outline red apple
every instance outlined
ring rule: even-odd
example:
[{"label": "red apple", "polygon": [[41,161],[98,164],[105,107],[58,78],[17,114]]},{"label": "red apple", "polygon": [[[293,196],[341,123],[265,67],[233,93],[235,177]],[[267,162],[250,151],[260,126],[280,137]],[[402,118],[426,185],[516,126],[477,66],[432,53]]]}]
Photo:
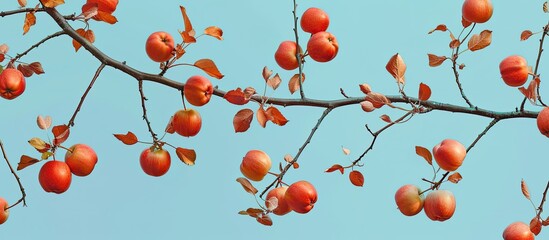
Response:
[{"label": "red apple", "polygon": [[146,52],[150,59],[156,62],[165,62],[174,56],[174,39],[169,33],[160,31],[159,32],[155,32],[151,34],[148,38],[146,42]]},{"label": "red apple", "polygon": [[151,148],[147,148],[141,153],[140,158],[140,163],[141,167],[146,174],[157,177],[164,175],[169,169],[171,164],[171,159],[170,154],[166,151],[162,149],[157,149],[151,150]]},{"label": "red apple", "polygon": [[313,207],[318,198],[316,190],[312,184],[306,181],[299,181],[290,185],[286,191],[285,196],[285,200],[289,207],[294,211],[298,213],[304,214],[309,212]]},{"label": "red apple", "polygon": [[544,107],[539,113],[536,120],[538,129],[544,136],[549,137],[549,107]]},{"label": "red apple", "polygon": [[433,154],[436,161],[440,168],[447,171],[454,171],[458,169],[462,164],[466,156],[466,148],[459,142],[455,140],[451,139],[445,139],[440,143],[433,148]]},{"label": "red apple", "polygon": [[69,148],[65,155],[65,161],[74,175],[81,176],[86,176],[90,174],[93,170],[96,164],[98,159],[96,153],[92,148],[87,145],[83,144],[76,144]]},{"label": "red apple", "polygon": [[309,40],[307,46],[307,50],[310,57],[314,60],[318,62],[327,62],[333,59],[337,55],[338,51],[338,43],[335,36],[328,32],[318,32],[313,35]]},{"label": "red apple", "polygon": [[424,201],[424,211],[428,218],[434,221],[444,221],[450,219],[453,215],[455,211],[456,206],[456,202],[453,193],[447,190],[434,190],[428,194]]},{"label": "red apple", "polygon": [[292,211],[288,204],[286,203],[285,198],[285,194],[288,188],[287,186],[282,186],[273,189],[268,192],[266,199],[267,200],[271,199],[273,197],[277,198],[278,202],[278,206],[273,211],[274,214],[279,215],[279,216],[284,215]]},{"label": "red apple", "polygon": [[243,175],[247,178],[253,181],[261,181],[269,171],[271,167],[271,160],[269,156],[264,152],[260,150],[251,150],[246,153],[241,163],[240,168]]},{"label": "red apple", "polygon": [[69,167],[66,163],[62,161],[53,160],[45,163],[41,168],[39,172],[39,182],[43,189],[47,192],[51,192],[55,193],[60,194],[64,192],[69,188],[71,183],[72,177],[71,171]]},{"label": "red apple", "polygon": [[213,92],[213,87],[211,82],[206,78],[202,76],[196,75],[189,78],[185,84],[184,89],[184,95],[186,100],[191,104],[195,106],[203,106],[209,102]]},{"label": "red apple", "polygon": [[25,90],[26,84],[25,79],[23,75],[18,69],[8,68],[3,70],[0,74],[0,96],[6,99],[10,100],[14,99],[22,94]]},{"label": "red apple", "polygon": [[180,110],[175,113],[172,120],[172,128],[179,134],[183,136],[188,137],[194,136],[198,134],[201,128],[202,120],[201,122],[201,117],[198,111],[189,108],[185,110]]},{"label": "red apple", "polygon": [[9,216],[9,209],[7,209],[9,206],[6,200],[5,199],[0,197],[0,224],[2,224],[6,222]]},{"label": "red apple", "polygon": [[529,225],[526,224],[522,222],[514,222],[506,227],[503,233],[503,239],[506,240],[533,240],[535,239],[535,235],[531,232]]},{"label": "red apple", "polygon": [[[281,43],[276,51],[274,56],[275,60],[280,67],[286,70],[291,70],[295,69],[299,67],[299,62],[297,57],[298,47],[296,43],[292,41],[285,41]],[[301,53],[301,48],[299,48],[299,52]]]},{"label": "red apple", "polygon": [[523,85],[527,81],[530,71],[526,60],[521,56],[517,55],[513,55],[506,58],[500,62],[499,67],[502,79],[508,86],[514,87],[518,87]]},{"label": "red apple", "polygon": [[413,216],[420,212],[423,208],[424,201],[422,195],[420,195],[421,191],[417,186],[409,184],[410,185],[405,185],[399,188],[395,194],[395,201],[400,212],[407,216]]},{"label": "red apple", "polygon": [[318,33],[316,32],[326,31],[328,27],[330,22],[329,17],[326,12],[321,9],[312,7],[306,10],[303,14],[301,18],[300,24],[303,31],[313,34]]}]

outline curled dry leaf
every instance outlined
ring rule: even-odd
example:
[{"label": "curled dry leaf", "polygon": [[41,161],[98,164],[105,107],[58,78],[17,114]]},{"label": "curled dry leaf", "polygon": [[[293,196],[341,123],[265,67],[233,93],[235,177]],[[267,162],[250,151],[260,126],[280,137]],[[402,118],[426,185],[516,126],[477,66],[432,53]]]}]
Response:
[{"label": "curled dry leaf", "polygon": [[466,28],[468,27],[473,23],[467,20],[462,17],[462,21],[461,21],[463,28]]},{"label": "curled dry leaf", "polygon": [[229,102],[236,105],[244,105],[248,103],[250,99],[251,98],[246,97],[245,93],[243,92],[241,88],[236,88],[238,89],[228,91],[224,96],[225,99]]},{"label": "curled dry leaf", "polygon": [[272,220],[269,215],[265,214],[262,214],[256,218],[257,221],[262,224],[268,226],[272,226],[273,224]]},{"label": "curled dry leaf", "polygon": [[383,105],[390,104],[391,102],[386,96],[380,93],[375,92],[371,92],[366,95],[365,100],[372,102],[375,105]]},{"label": "curled dry leaf", "polygon": [[344,170],[343,166],[339,165],[340,164],[336,164],[334,165],[324,171],[328,173],[336,171],[340,171],[341,174],[344,174]]},{"label": "curled dry leaf", "polygon": [[430,151],[426,148],[421,146],[415,146],[416,154],[422,157],[426,160],[429,165],[432,165],[432,155]]},{"label": "curled dry leaf", "polygon": [[461,45],[461,43],[458,39],[454,39],[449,43],[449,47],[452,49],[455,49]]},{"label": "curled dry leaf", "polygon": [[447,58],[448,57],[443,56],[439,56],[432,54],[428,54],[429,64],[430,67],[436,67],[441,65]]},{"label": "curled dry leaf", "polygon": [[542,225],[545,226],[549,226],[549,217],[548,215],[547,219],[542,222]]},{"label": "curled dry leaf", "polygon": [[381,116],[379,117],[384,121],[388,123],[392,123],[392,121],[390,117],[388,115],[384,114]]},{"label": "curled dry leaf", "polygon": [[40,62],[33,62],[28,65],[29,67],[34,73],[39,75],[45,73]]},{"label": "curled dry leaf", "polygon": [[50,8],[54,8],[59,5],[64,4],[64,0],[43,0],[41,1],[44,6]]},{"label": "curled dry leaf", "polygon": [[206,28],[204,32],[207,35],[217,38],[219,40],[223,40],[223,37],[222,39],[223,32],[221,28],[215,26],[211,26],[207,28]]},{"label": "curled dry leaf", "polygon": [[529,200],[531,199],[528,187],[525,181],[524,180],[523,178],[521,181],[521,189],[524,196]]},{"label": "curled dry leaf", "polygon": [[426,101],[430,98],[431,94],[431,90],[429,86],[427,84],[421,83],[420,82],[419,91],[418,97],[420,101]]},{"label": "curled dry leaf", "polygon": [[180,44],[176,44],[175,51],[176,55],[175,53],[176,59],[180,59],[186,52],[182,45]]},{"label": "curled dry leaf", "polygon": [[262,126],[264,129],[266,126],[266,124],[268,120],[269,120],[265,111],[262,104],[261,104],[256,114],[257,114],[257,120],[261,127]]},{"label": "curled dry leaf", "polygon": [[252,87],[248,87],[244,89],[244,95],[246,99],[250,100],[255,93],[256,95],[256,90]]},{"label": "curled dry leaf", "polygon": [[364,177],[362,173],[356,170],[354,170],[349,173],[349,178],[352,184],[356,186],[361,187],[364,185]]},{"label": "curled dry leaf", "polygon": [[52,122],[52,118],[49,116],[44,117],[40,115],[37,118],[37,124],[39,128],[43,130],[47,129],[51,126]]},{"label": "curled dry leaf", "polygon": [[247,212],[245,213],[251,217],[256,218],[263,214],[264,213],[263,209],[255,208],[249,208],[244,212]]},{"label": "curled dry leaf", "polygon": [[268,211],[272,211],[278,207],[278,198],[276,197],[272,197],[268,199],[267,198],[266,205]]},{"label": "curled dry leaf", "polygon": [[528,30],[524,30],[521,34],[520,39],[522,41],[524,41],[528,39],[533,35],[532,31]]},{"label": "curled dry leaf", "polygon": [[29,31],[32,26],[36,24],[36,18],[34,12],[28,12],[25,17],[23,29],[23,35],[24,35]]},{"label": "curled dry leaf", "polygon": [[276,90],[278,88],[282,81],[279,75],[280,74],[274,74],[276,75],[266,80],[266,84],[274,90]]},{"label": "curled dry leaf", "polygon": [[176,131],[175,130],[173,127],[173,116],[171,116],[169,121],[165,129],[165,132],[171,134],[172,134]]},{"label": "curled dry leaf", "polygon": [[222,75],[213,61],[209,59],[200,59],[194,63],[194,66],[202,70],[210,76],[215,78],[217,79],[221,79],[224,77],[223,73]]},{"label": "curled dry leaf", "polygon": [[273,73],[272,69],[271,71],[267,66],[265,66],[262,71],[262,75],[265,81],[266,81],[270,78]]},{"label": "curled dry leaf", "polygon": [[102,11],[98,11],[97,14],[96,16],[95,14],[95,19],[99,20],[97,21],[102,21],[110,24],[114,24],[119,21],[117,19],[117,18],[110,13]]},{"label": "curled dry leaf", "polygon": [[182,33],[181,31],[180,33],[183,39],[183,42],[188,43],[192,43],[196,42],[195,36],[194,38],[195,33],[189,18],[186,12],[186,9],[182,6],[180,6],[180,8],[182,15],[185,27],[185,29]]},{"label": "curled dry leaf", "polygon": [[280,126],[284,126],[288,121],[284,116],[276,107],[272,106],[269,106],[265,112],[269,120],[275,124]]},{"label": "curled dry leaf", "polygon": [[53,156],[53,153],[48,151],[49,152],[43,152],[41,155],[41,159],[43,160],[47,160],[49,157]]},{"label": "curled dry leaf", "polygon": [[31,77],[34,73],[32,69],[30,68],[28,64],[27,64],[22,63],[17,66],[17,70],[19,70],[23,75],[23,76],[27,77]]},{"label": "curled dry leaf", "polygon": [[[88,42],[93,43],[95,42],[95,37],[94,32],[90,29],[86,30],[82,28],[76,30],[77,33],[88,41]],[[81,44],[77,41],[73,39],[72,41],[73,47],[74,47],[76,52],[81,48]]]},{"label": "curled dry leaf", "polygon": [[57,146],[66,141],[68,138],[70,134],[70,128],[66,125],[57,125],[59,126],[55,126],[52,128],[52,132],[54,136],[53,144]]},{"label": "curled dry leaf", "polygon": [[369,84],[365,83],[364,84],[360,84],[359,87],[361,91],[365,94],[370,94],[368,93],[372,92],[371,86]]},{"label": "curled dry leaf", "polygon": [[235,130],[236,133],[240,132],[244,132],[248,130],[250,126],[251,122],[253,118],[253,111],[250,109],[243,109],[239,111],[238,111],[234,117],[233,120],[233,126]]},{"label": "curled dry leaf", "polygon": [[21,170],[38,162],[39,162],[39,160],[25,155],[22,155],[18,164],[17,171]]},{"label": "curled dry leaf", "polygon": [[[291,94],[292,94],[299,90],[300,89],[299,78],[299,74],[295,74],[290,80],[288,84],[289,90]],[[305,75],[303,72],[301,79],[301,83],[303,83],[305,80]]]},{"label": "curled dry leaf", "polygon": [[535,216],[530,222],[530,231],[536,235],[537,236],[541,232],[542,228],[542,220],[537,216]]},{"label": "curled dry leaf", "polygon": [[38,152],[43,153],[50,150],[49,149],[52,147],[50,145],[41,139],[36,137],[31,139],[28,142],[31,146],[35,148]]},{"label": "curled dry leaf", "polygon": [[255,195],[258,191],[246,178],[240,177],[235,180],[240,183],[246,192],[251,193],[249,194]]},{"label": "curled dry leaf", "polygon": [[135,134],[129,131],[128,130],[127,134],[113,134],[116,138],[122,142],[127,145],[132,145],[138,142],[138,139]]},{"label": "curled dry leaf", "polygon": [[448,181],[449,181],[456,184],[463,179],[462,178],[462,177],[460,173],[458,172],[456,172],[452,174],[448,177]]},{"label": "curled dry leaf", "polygon": [[178,157],[181,161],[187,165],[191,166],[195,165],[196,158],[196,154],[195,150],[191,149],[187,149],[179,147],[176,148],[176,153]]},{"label": "curled dry leaf", "polygon": [[27,1],[25,0],[18,0],[18,2],[21,8],[25,7],[27,5]]},{"label": "curled dry leaf", "polygon": [[540,83],[540,79],[538,78],[536,78],[530,82],[528,87],[527,89],[523,87],[518,88],[519,91],[533,104],[535,104],[537,100],[538,97],[537,90]]},{"label": "curled dry leaf", "polygon": [[405,79],[406,65],[403,60],[401,56],[397,53],[391,57],[386,66],[386,70],[396,79],[399,84],[405,84]]},{"label": "curled dry leaf", "polygon": [[444,32],[448,30],[446,25],[442,24],[439,25],[434,29],[428,32],[428,34],[431,34],[436,31],[440,31]]},{"label": "curled dry leaf", "polygon": [[488,30],[483,30],[480,34],[476,34],[472,36],[468,43],[468,47],[470,51],[475,51],[480,50],[490,45],[491,43],[492,31]]}]

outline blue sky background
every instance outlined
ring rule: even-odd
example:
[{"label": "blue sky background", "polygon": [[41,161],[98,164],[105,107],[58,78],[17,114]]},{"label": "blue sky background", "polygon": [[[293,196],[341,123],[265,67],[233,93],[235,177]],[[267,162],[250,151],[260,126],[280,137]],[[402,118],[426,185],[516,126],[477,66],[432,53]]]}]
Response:
[{"label": "blue sky background", "polygon": [[[283,180],[288,183],[304,179],[316,185],[319,198],[313,210],[307,215],[292,213],[282,217],[273,216],[274,226],[265,227],[248,217],[238,215],[237,211],[255,206],[255,200],[234,181],[240,176],[239,163],[249,149],[262,149],[270,155],[276,167],[286,153],[295,155],[324,109],[301,107],[279,108],[290,121],[284,128],[270,124],[263,130],[255,121],[247,133],[234,134],[231,117],[241,108],[216,97],[207,105],[198,109],[203,117],[203,129],[197,137],[185,138],[174,135],[165,139],[172,144],[197,150],[198,158],[194,167],[179,162],[172,150],[172,167],[164,177],[154,178],[143,173],[139,165],[139,155],[146,145],[125,146],[111,135],[133,130],[143,141],[150,139],[142,114],[136,80],[108,66],[90,93],[65,145],[85,143],[93,147],[99,155],[99,163],[89,177],[74,177],[70,189],[61,195],[45,193],[39,185],[37,176],[41,163],[18,172],[27,192],[28,207],[13,207],[9,220],[0,227],[0,239],[345,239],[474,239],[498,239],[507,225],[515,221],[529,222],[534,215],[533,207],[520,193],[520,180],[525,178],[537,206],[547,180],[549,140],[540,134],[533,119],[517,119],[499,122],[470,152],[459,171],[465,178],[457,185],[446,183],[442,187],[455,193],[457,207],[455,215],[446,222],[432,222],[423,213],[407,218],[396,209],[394,193],[401,185],[412,184],[428,188],[421,178],[432,178],[432,170],[414,151],[416,145],[431,148],[446,137],[456,139],[468,146],[491,120],[484,118],[444,112],[434,112],[416,117],[383,133],[359,170],[365,175],[365,188],[356,188],[349,183],[347,175],[322,172],[333,164],[349,164],[370,144],[371,136],[364,127],[367,122],[374,130],[385,126],[378,116],[386,113],[394,119],[403,113],[387,108],[366,114],[356,105],[336,109],[329,115],[300,159],[301,168],[289,172]],[[464,105],[457,89],[448,62],[437,68],[428,67],[427,54],[448,55],[449,33],[426,33],[443,22],[456,34],[461,30],[461,1],[428,1],[299,1],[298,13],[312,6],[324,9],[331,17],[329,31],[336,35],[340,47],[338,56],[329,63],[306,62],[305,90],[308,97],[319,99],[341,99],[340,87],[352,96],[361,96],[358,84],[369,83],[375,91],[390,95],[398,93],[396,85],[384,66],[393,54],[400,53],[408,66],[406,91],[415,97],[420,81],[428,84],[433,91],[432,100]],[[281,70],[272,57],[280,41],[293,39],[292,1],[167,1],[148,3],[122,0],[115,14],[120,21],[113,26],[92,21],[91,28],[96,34],[96,46],[113,57],[143,71],[157,72],[158,65],[147,58],[143,47],[149,34],[161,30],[170,32],[179,41],[177,30],[184,28],[178,5],[184,5],[197,32],[213,24],[224,29],[224,41],[205,37],[189,48],[182,61],[191,63],[201,58],[212,58],[226,77],[220,81],[210,78],[214,84],[225,90],[250,86],[263,90],[262,67],[267,66],[280,74],[284,81],[276,92],[268,91],[270,97],[291,97],[285,86],[294,72]],[[100,63],[84,50],[74,53],[69,37],[64,36],[51,40],[23,58],[25,62],[41,61],[47,74],[28,78],[26,93],[13,101],[1,100],[0,138],[6,146],[11,163],[16,165],[22,154],[39,156],[26,142],[33,137],[46,138],[46,134],[35,126],[36,115],[51,115],[56,125],[68,122],[80,98]],[[511,111],[520,104],[522,97],[518,91],[505,85],[499,76],[498,63],[507,56],[520,53],[533,65],[537,54],[539,34],[524,43],[518,39],[524,29],[539,31],[549,18],[541,10],[542,0],[530,1],[494,1],[494,15],[488,23],[477,26],[475,34],[486,28],[493,31],[493,44],[482,51],[463,54],[460,60],[467,66],[460,74],[467,95],[476,106],[501,111]],[[23,15],[0,18],[2,33],[0,43],[8,43],[11,56],[23,51],[40,39],[60,29],[42,12],[28,35],[22,36]],[[145,83],[149,116],[155,130],[162,132],[170,116],[182,106],[179,92],[157,84]],[[18,186],[4,163],[0,163],[0,194],[11,203],[20,198]],[[166,77],[182,82],[192,75],[204,73],[192,68],[182,67],[167,72]],[[79,13],[83,1],[69,1],[57,9],[64,14]],[[549,75],[546,54],[540,66],[541,77]],[[17,9],[16,0],[2,5],[2,10]],[[265,181],[253,185],[262,190],[273,178],[268,176]],[[342,155],[341,146],[351,149],[351,156]],[[537,239],[547,238],[549,234],[546,228]],[[300,31],[303,47],[308,36]],[[541,94],[547,96],[547,88],[542,85]],[[79,28],[85,25],[77,21],[72,27]],[[255,102],[245,106],[256,110]],[[528,105],[529,110],[541,110]]]}]

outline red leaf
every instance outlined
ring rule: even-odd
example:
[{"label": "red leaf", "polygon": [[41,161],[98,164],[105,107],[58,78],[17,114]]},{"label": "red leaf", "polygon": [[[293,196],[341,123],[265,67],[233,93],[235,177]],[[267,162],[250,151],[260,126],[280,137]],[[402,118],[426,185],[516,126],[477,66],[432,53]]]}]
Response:
[{"label": "red leaf", "polygon": [[236,179],[236,181],[240,183],[246,192],[251,193],[249,194],[255,195],[258,191],[246,178],[241,177]]},{"label": "red leaf", "polygon": [[238,89],[228,91],[224,96],[225,99],[229,102],[236,105],[244,105],[248,103],[250,99],[246,97],[244,93],[241,88],[236,88]]},{"label": "red leaf", "polygon": [[250,109],[243,109],[239,111],[238,111],[234,117],[233,120],[233,126],[235,130],[235,132],[244,132],[248,130],[250,126],[251,122],[253,118],[253,111]]},{"label": "red leaf", "polygon": [[488,30],[483,30],[480,34],[476,34],[472,36],[468,43],[468,47],[470,51],[475,51],[480,50],[490,45],[491,41],[492,31]]},{"label": "red leaf", "polygon": [[443,56],[439,56],[432,54],[428,54],[429,64],[429,66],[434,67],[440,66],[447,58],[448,57]]},{"label": "red leaf", "polygon": [[99,20],[97,21],[102,21],[110,24],[114,24],[118,21],[117,18],[110,13],[98,10],[96,16],[95,14],[94,19]]},{"label": "red leaf", "polygon": [[384,121],[388,123],[392,123],[392,121],[389,116],[384,114],[385,115],[380,116],[380,118]]},{"label": "red leaf", "polygon": [[31,70],[36,74],[41,74],[45,73],[40,62],[33,62],[28,65]]},{"label": "red leaf", "polygon": [[449,47],[452,49],[454,49],[460,46],[461,44],[461,43],[458,39],[454,39],[450,42]]},{"label": "red leaf", "polygon": [[54,136],[54,140],[53,141],[54,145],[58,146],[59,145],[67,140],[70,134],[70,128],[66,125],[57,125],[59,126],[55,126],[52,128],[52,132]]},{"label": "red leaf", "polygon": [[[292,95],[295,92],[300,89],[299,78],[299,74],[295,74],[290,80],[288,84],[289,90]],[[305,75],[303,72],[301,80],[302,84],[305,80]]]},{"label": "red leaf", "polygon": [[202,70],[210,76],[218,79],[222,79],[224,77],[223,73],[222,75],[213,61],[209,59],[200,59],[194,63],[194,66]]},{"label": "red leaf", "polygon": [[328,173],[336,171],[340,171],[342,175],[344,173],[344,169],[341,165],[337,164],[334,165],[324,171]]},{"label": "red leaf", "polygon": [[263,209],[255,208],[249,208],[244,212],[247,212],[245,213],[251,217],[256,218],[260,216],[260,215],[264,213]]},{"label": "red leaf", "polygon": [[530,231],[536,235],[537,236],[541,232],[542,228],[542,220],[537,216],[535,216],[530,222]]},{"label": "red leaf", "polygon": [[452,174],[448,177],[448,179],[449,181],[456,184],[463,179],[462,178],[462,177],[460,173],[456,172]]},{"label": "red leaf", "polygon": [[121,141],[125,144],[128,145],[132,145],[138,142],[138,139],[135,134],[129,131],[128,130],[127,134],[113,134],[117,139]]},{"label": "red leaf", "polygon": [[434,29],[428,32],[428,34],[431,34],[436,31],[440,31],[444,32],[447,31],[447,26],[443,24],[438,25],[435,29]]},{"label": "red leaf", "polygon": [[215,26],[211,26],[207,28],[206,28],[204,32],[207,35],[217,38],[219,40],[223,40],[223,37],[222,39],[223,32],[221,28]]},{"label": "red leaf", "polygon": [[269,107],[268,107],[266,111],[265,110],[266,115],[270,121],[277,125],[282,126],[284,126],[288,121],[283,115],[276,107],[272,106],[271,106]]},{"label": "red leaf", "polygon": [[419,146],[415,146],[416,154],[424,158],[429,164],[430,165],[432,165],[432,155],[430,151],[426,148]]},{"label": "red leaf", "polygon": [[264,225],[268,226],[272,226],[273,224],[272,219],[268,216],[270,215],[265,214],[261,214],[261,216],[258,216],[256,219],[258,222]]},{"label": "red leaf", "polygon": [[524,180],[523,178],[521,181],[521,189],[524,196],[529,200],[531,199],[528,187],[525,181]]},{"label": "red leaf", "polygon": [[17,66],[17,70],[19,70],[23,75],[23,76],[27,77],[31,77],[34,73],[34,72],[31,67],[27,64],[22,63]]},{"label": "red leaf", "polygon": [[173,127],[173,116],[171,116],[169,121],[165,129],[165,132],[171,134],[172,134],[176,131],[175,130]]},{"label": "red leaf", "polygon": [[466,28],[472,24],[473,23],[467,20],[462,17],[462,22],[461,20],[463,28]]},{"label": "red leaf", "polygon": [[263,110],[263,105],[261,104],[256,114],[257,114],[257,120],[262,127],[265,128],[266,126],[266,124],[269,119],[264,109]]},{"label": "red leaf", "polygon": [[186,148],[177,147],[176,149],[176,153],[178,157],[181,161],[187,165],[193,166],[195,164],[196,158],[196,152],[192,149],[184,149]]},{"label": "red leaf", "polygon": [[426,101],[430,98],[431,94],[431,90],[429,86],[423,83],[420,83],[419,92],[418,97],[420,101]]},{"label": "red leaf", "polygon": [[403,60],[401,56],[397,53],[397,54],[393,55],[390,59],[386,66],[386,70],[396,79],[399,84],[403,84],[405,83],[405,79],[406,65]]},{"label": "red leaf", "polygon": [[349,173],[349,178],[352,184],[356,186],[362,187],[364,183],[364,177],[362,173],[358,171],[355,170]]},{"label": "red leaf", "polygon": [[537,89],[540,83],[540,79],[538,78],[536,78],[530,82],[528,87],[526,90],[524,87],[520,87],[519,90],[525,97],[529,99],[529,101],[535,104],[538,98]]},{"label": "red leaf", "polygon": [[524,30],[521,34],[520,39],[522,41],[524,41],[528,39],[533,35],[532,31],[528,30]]},{"label": "red leaf", "polygon": [[21,170],[38,162],[40,161],[38,160],[33,158],[25,155],[22,155],[18,164],[17,171]]}]

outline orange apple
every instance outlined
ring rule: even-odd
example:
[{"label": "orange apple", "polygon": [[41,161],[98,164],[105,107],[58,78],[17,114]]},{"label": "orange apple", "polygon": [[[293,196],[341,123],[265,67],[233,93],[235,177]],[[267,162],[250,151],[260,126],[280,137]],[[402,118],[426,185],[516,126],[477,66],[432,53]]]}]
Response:
[{"label": "orange apple", "polygon": [[65,155],[65,161],[69,167],[72,173],[77,176],[86,176],[90,174],[93,170],[98,160],[97,156],[95,152],[92,148],[87,145],[83,144],[76,144],[69,148]]},{"label": "orange apple", "polygon": [[280,67],[286,70],[291,70],[295,69],[299,67],[299,62],[297,56],[298,49],[301,54],[301,48],[298,48],[298,47],[296,43],[292,41],[283,41],[279,46],[274,55],[275,60]]},{"label": "orange apple", "polygon": [[171,159],[170,154],[166,151],[162,149],[157,149],[151,150],[151,148],[147,148],[141,153],[140,158],[140,164],[143,171],[148,175],[158,177],[163,175],[169,170],[171,163]]},{"label": "orange apple", "polygon": [[45,163],[41,168],[39,172],[39,182],[43,189],[47,192],[52,192],[58,194],[60,194],[68,190],[70,186],[72,178],[71,171],[69,167],[66,163],[62,161],[53,160]]},{"label": "orange apple", "polygon": [[317,191],[311,183],[302,180],[294,183],[290,185],[286,191],[285,196],[285,200],[289,207],[294,211],[298,213],[304,214],[309,212],[314,206],[318,198]]},{"label": "orange apple", "polygon": [[308,42],[307,46],[307,50],[310,57],[314,60],[318,62],[327,62],[333,59],[337,55],[338,51],[338,43],[335,36],[331,33],[322,31],[323,32],[318,32],[312,35]]},{"label": "orange apple", "polygon": [[6,99],[10,100],[14,99],[22,94],[25,90],[26,84],[25,79],[23,75],[19,70],[12,68],[8,68],[3,70],[0,74],[0,96]]},{"label": "orange apple", "polygon": [[513,55],[506,58],[500,62],[499,67],[502,78],[505,83],[509,86],[514,87],[518,87],[523,85],[527,81],[530,71],[526,60],[521,56],[517,55]]},{"label": "orange apple", "polygon": [[260,150],[249,150],[243,158],[242,163],[241,161],[240,169],[243,175],[247,178],[253,181],[261,181],[269,171],[272,165],[270,157],[264,152]]},{"label": "orange apple", "polygon": [[453,193],[447,190],[435,190],[430,192],[427,196],[424,201],[424,211],[428,218],[434,221],[445,221],[451,218],[455,211],[456,206],[456,202]]},{"label": "orange apple", "polygon": [[321,9],[317,8],[311,7],[304,12],[301,18],[300,24],[303,31],[313,34],[319,32],[327,30],[330,21],[327,13]]},{"label": "orange apple", "polygon": [[282,186],[273,189],[269,191],[267,195],[266,200],[268,200],[274,197],[278,199],[278,206],[273,211],[274,214],[279,215],[279,216],[284,215],[292,211],[288,204],[286,203],[285,198],[285,194],[288,188],[287,186]]},{"label": "orange apple", "polygon": [[470,22],[477,23],[483,23],[488,21],[491,17],[493,13],[493,6],[490,0],[465,0],[462,6],[462,15],[464,19]]},{"label": "orange apple", "polygon": [[423,208],[424,201],[422,195],[420,195],[421,191],[418,187],[414,185],[409,184],[403,186],[399,188],[395,194],[395,201],[400,212],[407,216],[413,216],[420,212]]},{"label": "orange apple", "polygon": [[191,104],[195,106],[203,106],[209,102],[214,90],[211,82],[206,78],[202,76],[196,75],[189,78],[186,82],[184,88],[184,95],[186,100]]},{"label": "orange apple", "polygon": [[184,110],[180,110],[175,113],[171,122],[173,130],[179,134],[186,137],[190,137],[194,136],[198,134],[201,128],[202,121],[199,112],[193,109],[188,108]]},{"label": "orange apple", "polygon": [[503,239],[506,240],[533,240],[535,239],[535,235],[531,232],[529,225],[526,224],[522,222],[514,222],[506,227],[503,233]]},{"label": "orange apple", "polygon": [[174,40],[172,36],[167,32],[159,31],[160,32],[155,32],[151,34],[148,38],[146,42],[146,52],[150,59],[156,62],[165,62],[174,56]]},{"label": "orange apple", "polygon": [[447,171],[454,171],[458,169],[462,164],[466,156],[466,148],[459,142],[455,140],[451,139],[445,139],[440,143],[433,148],[433,154],[436,161],[440,168]]},{"label": "orange apple", "polygon": [[7,209],[9,206],[6,200],[5,199],[0,197],[0,224],[2,224],[6,222],[9,216],[9,209]]}]

